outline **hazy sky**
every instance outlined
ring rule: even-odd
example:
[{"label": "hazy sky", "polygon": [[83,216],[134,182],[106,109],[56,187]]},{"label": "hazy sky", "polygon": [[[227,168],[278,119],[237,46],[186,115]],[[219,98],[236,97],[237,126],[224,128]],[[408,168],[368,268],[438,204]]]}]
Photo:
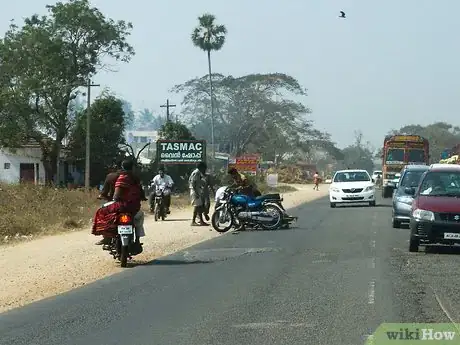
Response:
[{"label": "hazy sky", "polygon": [[[191,44],[190,35],[201,13],[210,12],[216,15],[218,22],[226,25],[228,30],[227,42],[222,51],[214,54],[213,71],[236,76],[252,73],[283,72],[295,77],[310,91],[305,103],[314,110],[311,116],[319,129],[328,131],[341,148],[352,142],[354,129],[361,129],[372,145],[380,146],[387,131],[411,123],[427,124],[436,121],[444,121],[458,124],[460,104],[460,75],[458,65],[460,61],[460,46],[458,42],[460,1],[456,0],[339,0],[245,0],[163,0],[93,0],[92,3],[113,19],[124,19],[133,23],[134,29],[130,41],[137,53],[130,64],[119,64],[117,73],[102,73],[95,78],[96,82],[108,87],[131,102],[135,109],[150,108],[157,111],[167,98],[178,105],[181,99],[168,91],[172,86],[207,72],[206,55]],[[0,32],[6,31],[10,20],[44,12],[44,6],[53,0],[16,0],[3,2],[0,14]],[[347,12],[347,19],[338,19],[339,10]]]}]

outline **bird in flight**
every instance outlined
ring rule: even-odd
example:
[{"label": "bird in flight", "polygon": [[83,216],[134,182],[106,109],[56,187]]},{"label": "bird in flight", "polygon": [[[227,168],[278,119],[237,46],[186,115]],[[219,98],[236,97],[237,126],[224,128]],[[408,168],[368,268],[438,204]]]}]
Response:
[{"label": "bird in flight", "polygon": [[340,14],[339,18],[346,18],[345,12],[341,11],[340,10]]}]

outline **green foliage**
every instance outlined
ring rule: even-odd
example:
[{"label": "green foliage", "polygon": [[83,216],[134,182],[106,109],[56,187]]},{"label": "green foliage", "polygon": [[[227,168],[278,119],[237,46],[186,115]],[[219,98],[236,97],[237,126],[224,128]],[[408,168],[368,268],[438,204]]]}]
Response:
[{"label": "green foliage", "polygon": [[169,121],[163,125],[159,131],[159,138],[169,140],[194,140],[196,139],[192,134],[190,130],[183,124]]},{"label": "green foliage", "polygon": [[[16,111],[11,119],[3,113],[1,120],[4,129],[15,127],[21,134],[8,138],[15,142],[18,137],[40,139],[39,132],[45,132],[56,139],[46,156],[52,162],[54,167],[61,148],[61,142],[67,135],[75,120],[69,105],[77,96],[79,88],[87,83],[88,77],[103,68],[108,58],[128,62],[135,51],[127,42],[132,25],[123,21],[116,21],[105,17],[96,7],[91,7],[88,0],[71,0],[47,6],[48,12],[46,16],[33,15],[25,19],[22,28],[13,23],[0,42],[0,54],[2,82],[0,92],[1,97],[10,110]],[[18,119],[18,124],[11,123],[14,119]],[[6,125],[3,121],[10,121]]]},{"label": "green foliage", "polygon": [[438,163],[441,158],[441,153],[446,149],[451,149],[456,145],[460,144],[460,127],[443,122],[437,122],[426,126],[418,125],[408,125],[403,127],[398,130],[393,130],[388,134],[398,134],[419,135],[425,138],[429,141],[430,149],[430,159],[431,163]]},{"label": "green foliage", "polygon": [[372,173],[374,166],[373,159],[374,155],[369,143],[367,142],[363,142],[363,135],[359,130],[355,134],[355,143],[349,146],[342,150],[343,158],[345,158],[336,165],[337,170],[346,169],[362,169],[366,170],[370,173]]},{"label": "green foliage", "polygon": [[215,23],[216,19],[214,15],[208,13],[198,17],[199,24],[193,31],[191,37],[193,44],[202,50],[207,52],[216,51],[220,50],[223,46],[225,42],[227,31],[226,27],[223,25],[218,25]]},{"label": "green foliage", "polygon": [[[114,161],[120,154],[120,147],[124,142],[124,134],[123,136],[125,114],[123,110],[123,105],[122,101],[110,95],[106,95],[95,100],[91,106],[90,110],[91,118],[91,125],[90,129],[91,135],[90,155],[91,159],[91,165],[90,169],[91,173],[91,184],[96,185],[105,179],[108,167],[112,165]],[[78,167],[83,170],[85,164],[87,111],[82,111],[77,115],[76,124],[72,132],[69,148],[69,158],[73,159]]]},{"label": "green foliage", "polygon": [[[276,156],[283,158],[292,157],[296,159],[303,157],[314,149],[320,148],[339,157],[341,153],[330,140],[330,136],[315,129],[312,122],[307,116],[312,111],[299,100],[307,96],[306,91],[295,78],[282,73],[252,74],[240,77],[226,76],[219,74],[212,74],[216,114],[215,123],[215,135],[224,148],[228,148],[228,153],[235,154],[261,152],[266,160],[275,160]],[[209,115],[210,97],[207,77],[203,76],[175,86],[172,91],[184,94],[181,117],[187,120],[196,136],[205,138],[210,142],[210,132],[211,120]]]}]

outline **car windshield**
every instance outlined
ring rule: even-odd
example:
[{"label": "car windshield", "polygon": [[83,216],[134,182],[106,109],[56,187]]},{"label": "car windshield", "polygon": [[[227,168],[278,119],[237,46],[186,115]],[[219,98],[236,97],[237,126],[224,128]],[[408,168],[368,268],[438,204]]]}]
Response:
[{"label": "car windshield", "polygon": [[403,163],[404,161],[404,149],[389,149],[387,152],[386,158],[386,162],[399,162]]},{"label": "car windshield", "polygon": [[334,182],[355,182],[370,181],[370,178],[367,172],[353,171],[350,171],[346,172],[340,172],[336,174],[334,178]]},{"label": "car windshield", "polygon": [[420,195],[439,196],[456,197],[460,197],[460,171],[448,172],[444,171],[442,172],[431,172],[427,173],[420,186],[419,193]]},{"label": "car windshield", "polygon": [[406,171],[400,183],[400,186],[404,188],[408,188],[417,187],[420,181],[421,176],[423,175],[424,171]]},{"label": "car windshield", "polygon": [[425,162],[425,154],[424,150],[420,149],[410,149],[408,152],[408,161],[412,163],[420,163]]}]

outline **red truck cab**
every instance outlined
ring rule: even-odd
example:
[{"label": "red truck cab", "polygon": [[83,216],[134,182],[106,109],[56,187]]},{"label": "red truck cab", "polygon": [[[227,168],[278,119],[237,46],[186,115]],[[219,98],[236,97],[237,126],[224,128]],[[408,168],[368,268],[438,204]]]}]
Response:
[{"label": "red truck cab", "polygon": [[420,182],[417,188],[407,188],[407,193],[414,196],[410,218],[410,237],[409,252],[417,252],[420,245],[433,245],[437,244],[450,245],[460,244],[460,165],[456,164],[432,164],[428,170],[421,177]]}]

